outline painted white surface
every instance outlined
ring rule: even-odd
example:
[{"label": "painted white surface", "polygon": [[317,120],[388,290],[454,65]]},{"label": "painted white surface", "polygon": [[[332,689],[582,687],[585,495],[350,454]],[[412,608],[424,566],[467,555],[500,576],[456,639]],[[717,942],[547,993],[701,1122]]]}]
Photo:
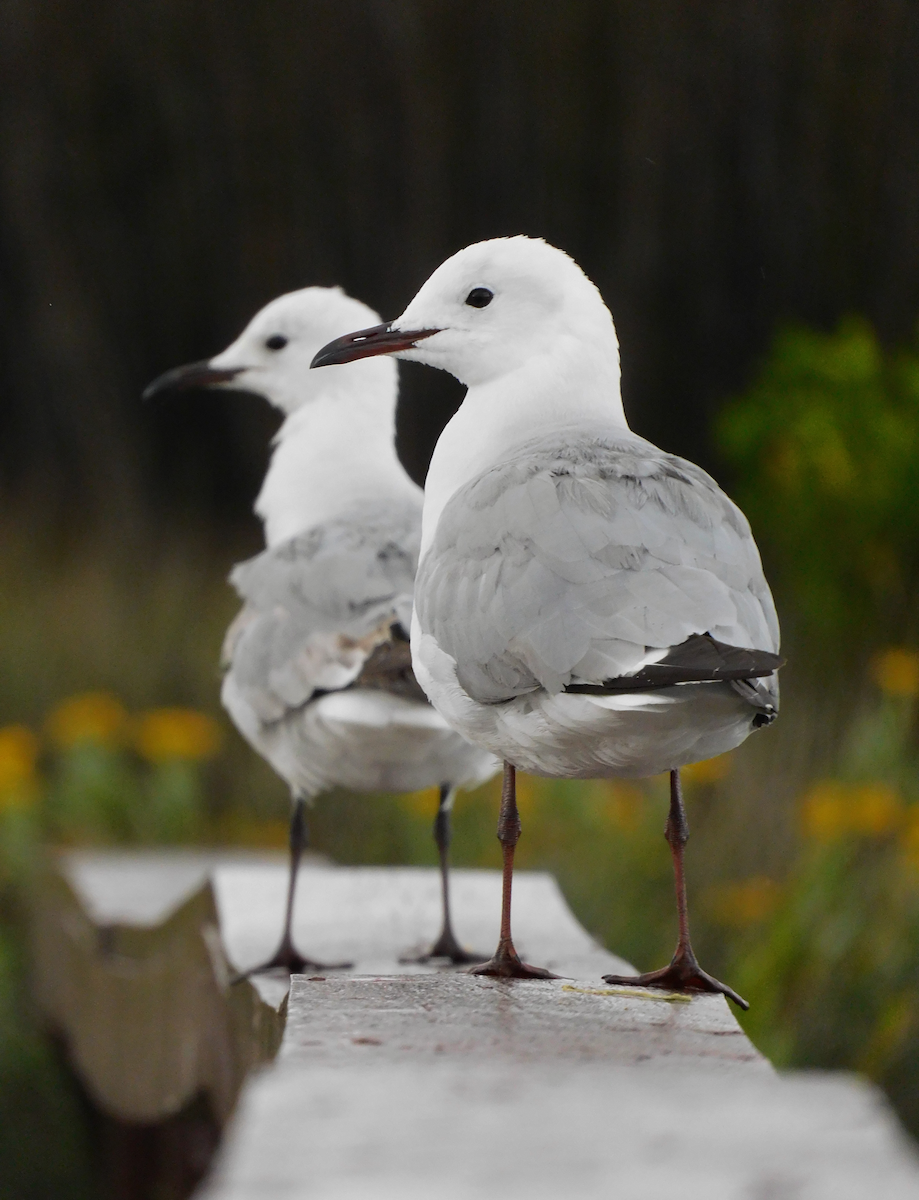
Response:
[{"label": "painted white surface", "polygon": [[779,1078],[755,1070],[728,1077],[697,1064],[667,1071],[566,1061],[514,1064],[463,1059],[373,1067],[374,1045],[354,1046],[354,1063],[309,1067],[304,1063],[281,1065],[252,1084],[245,1094],[221,1172],[204,1194],[211,1200],[259,1200],[293,1198],[400,1200],[579,1196],[664,1200],[911,1200],[919,1194],[919,1167],[875,1090],[853,1078],[826,1076]]}]

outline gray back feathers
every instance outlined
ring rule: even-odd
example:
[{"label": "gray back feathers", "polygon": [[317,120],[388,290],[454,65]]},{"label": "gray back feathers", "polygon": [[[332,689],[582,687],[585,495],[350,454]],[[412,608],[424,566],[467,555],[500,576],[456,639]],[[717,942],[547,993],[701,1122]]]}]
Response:
[{"label": "gray back feathers", "polygon": [[482,702],[496,702],[542,687],[554,693],[573,683],[597,684],[635,670],[651,649],[678,646],[692,635],[708,633],[725,644],[777,652],[779,643],[777,616],[746,518],[704,471],[628,433],[578,431],[567,448],[535,439],[509,462],[489,469],[459,490],[446,505],[418,574],[416,601],[420,625],[458,664],[458,679],[470,696]]}]

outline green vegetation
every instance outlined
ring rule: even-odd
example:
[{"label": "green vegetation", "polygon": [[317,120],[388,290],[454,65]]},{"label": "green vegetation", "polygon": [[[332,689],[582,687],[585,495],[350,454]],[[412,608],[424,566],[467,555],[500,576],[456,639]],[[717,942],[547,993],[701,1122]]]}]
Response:
[{"label": "green vegetation", "polygon": [[915,640],[919,575],[919,347],[896,353],[884,352],[869,324],[850,318],[831,336],[800,328],[787,330],[777,338],[771,355],[749,393],[723,411],[717,425],[718,440],[737,477],[736,498],[750,519],[786,607],[801,626],[802,644],[808,651],[831,644],[837,656],[840,643],[863,653],[867,647]]},{"label": "green vegetation", "polygon": [[[779,1064],[862,1070],[884,1085],[910,1129],[919,1134],[919,663],[916,628],[919,555],[919,352],[885,352],[865,324],[851,320],[830,336],[800,329],[783,333],[752,389],[723,410],[716,431],[776,587],[790,664],[783,675],[784,718],[731,755],[684,771],[692,836],[687,858],[695,945],[706,966],[744,993],[753,1005],[744,1022],[757,1044]],[[0,659],[0,1129],[37,1149],[23,1164],[16,1197],[60,1193],[83,1195],[88,1161],[78,1101],[31,1020],[23,983],[23,906],[31,860],[41,840],[67,844],[175,843],[285,845],[287,798],[283,786],[228,726],[218,708],[215,660],[235,602],[221,581],[231,554],[186,543],[146,558],[143,571],[90,544],[48,558],[8,538],[0,613],[5,631]],[[670,859],[662,834],[667,802],[665,781],[577,783],[520,778],[521,867],[553,870],[583,924],[643,970],[667,961],[675,939]],[[436,798],[426,793],[409,796],[329,796],[318,803],[311,821],[314,846],[341,862],[435,862],[430,832]],[[460,865],[499,866],[496,782],[457,803],[453,860]],[[13,1091],[28,1098],[21,1111],[9,1101]]]},{"label": "green vegetation", "polygon": [[[919,394],[919,347],[887,352],[865,322],[851,318],[829,335],[798,328],[782,333],[753,388],[721,414],[717,433],[740,481],[736,495],[752,522],[774,583],[794,663],[785,680],[794,711],[809,709],[809,746],[798,746],[799,775],[793,814],[798,833],[777,873],[774,911],[730,946],[734,982],[757,1000],[745,1023],[757,1043],[779,1064],[860,1069],[884,1084],[910,1130],[919,1135],[919,658]],[[791,746],[796,731],[785,729],[782,743]]]}]

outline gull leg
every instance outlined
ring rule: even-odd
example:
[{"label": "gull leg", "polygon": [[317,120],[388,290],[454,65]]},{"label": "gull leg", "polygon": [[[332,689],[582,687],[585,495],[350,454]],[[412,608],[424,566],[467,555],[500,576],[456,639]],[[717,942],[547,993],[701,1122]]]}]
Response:
[{"label": "gull leg", "polygon": [[501,929],[498,946],[492,959],[480,966],[469,969],[471,974],[495,976],[509,978],[553,979],[558,977],[545,969],[531,966],[521,961],[514,947],[511,932],[511,896],[515,847],[519,839],[521,826],[516,801],[516,770],[510,763],[505,762],[501,802],[497,834],[502,845],[504,861],[503,876]]},{"label": "gull leg", "polygon": [[479,963],[483,956],[465,950],[458,941],[452,928],[449,883],[449,851],[451,840],[451,818],[456,789],[447,783],[440,786],[439,803],[433,826],[433,836],[438,849],[440,866],[442,903],[442,928],[440,934],[429,950],[418,956],[401,958],[399,962],[426,962],[436,959],[446,959],[455,965]]},{"label": "gull leg", "polygon": [[683,865],[684,849],[689,837],[689,830],[682,798],[682,792],[678,769],[670,772],[671,786],[671,803],[665,830],[665,838],[670,846],[673,859],[679,926],[679,936],[676,950],[670,964],[666,968],[633,977],[607,975],[602,978],[608,983],[662,988],[673,991],[697,991],[723,994],[743,1010],[748,1010],[749,1004],[733,990],[707,974],[699,967],[692,948],[689,933],[687,899]]},{"label": "gull leg", "polygon": [[283,969],[290,973],[302,973],[306,971],[322,971],[351,967],[351,963],[322,964],[301,955],[294,946],[292,934],[292,923],[296,886],[301,857],[308,840],[308,833],[305,815],[305,799],[298,794],[294,799],[289,835],[290,861],[285,917],[281,940],[275,953],[268,961],[245,972],[240,978],[274,969]]}]

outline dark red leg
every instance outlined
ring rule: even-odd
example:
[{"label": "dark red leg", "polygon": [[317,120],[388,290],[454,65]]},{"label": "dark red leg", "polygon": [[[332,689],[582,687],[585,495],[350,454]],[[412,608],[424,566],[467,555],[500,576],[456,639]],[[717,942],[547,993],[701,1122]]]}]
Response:
[{"label": "dark red leg", "polygon": [[505,761],[502,793],[497,835],[502,845],[504,861],[503,874],[501,928],[497,950],[491,960],[470,970],[471,974],[512,978],[551,979],[559,977],[545,969],[531,966],[521,961],[514,947],[511,932],[511,900],[514,854],[521,830],[519,815],[516,802],[516,769]]},{"label": "dark red leg", "polygon": [[442,928],[440,934],[429,950],[420,955],[400,958],[400,962],[427,962],[437,959],[445,959],[455,965],[463,965],[480,962],[483,956],[464,949],[458,941],[452,928],[449,887],[449,851],[451,840],[451,816],[455,790],[451,785],[443,784],[440,789],[439,804],[433,827],[434,839],[438,849],[440,865],[442,901]]},{"label": "dark red leg", "polygon": [[301,856],[307,842],[307,829],[305,817],[305,800],[299,796],[295,798],[291,819],[289,841],[290,851],[290,863],[285,918],[280,944],[271,959],[245,972],[242,978],[274,969],[282,969],[290,973],[303,973],[309,971],[325,971],[350,967],[352,963],[322,964],[301,955],[294,946],[292,935],[292,923],[296,885]]},{"label": "dark red leg", "polygon": [[670,846],[673,859],[679,926],[679,936],[676,950],[670,964],[665,968],[634,977],[607,975],[602,978],[608,983],[660,988],[675,991],[697,991],[723,994],[745,1011],[750,1005],[728,986],[721,983],[700,969],[694,954],[689,935],[687,900],[683,865],[684,849],[689,836],[678,769],[670,772],[671,784],[671,802],[664,835]]}]

